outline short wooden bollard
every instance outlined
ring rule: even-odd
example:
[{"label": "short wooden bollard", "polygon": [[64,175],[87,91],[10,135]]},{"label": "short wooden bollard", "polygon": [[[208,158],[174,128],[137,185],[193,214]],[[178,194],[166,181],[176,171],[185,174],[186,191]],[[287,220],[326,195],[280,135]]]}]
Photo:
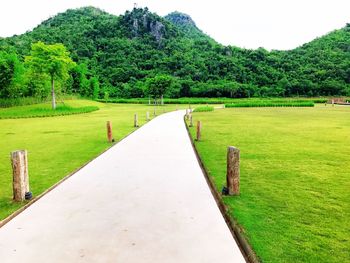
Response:
[{"label": "short wooden bollard", "polygon": [[29,185],[28,168],[27,151],[25,150],[20,150],[12,152],[11,153],[11,160],[13,172],[13,199],[16,201],[24,201],[26,198],[26,193],[29,193]]},{"label": "short wooden bollard", "polygon": [[240,191],[239,186],[240,188],[240,151],[239,149],[232,146],[229,146],[227,150],[227,173],[226,177],[227,185],[228,195],[239,195]]},{"label": "short wooden bollard", "polygon": [[193,127],[193,118],[191,113],[190,115],[190,122],[189,127]]},{"label": "short wooden bollard", "polygon": [[201,137],[201,121],[197,121],[197,127],[196,140],[199,141],[200,141]]},{"label": "short wooden bollard", "polygon": [[149,121],[150,119],[150,115],[148,110],[146,113],[146,120]]},{"label": "short wooden bollard", "polygon": [[134,127],[138,127],[138,118],[137,114],[134,114]]},{"label": "short wooden bollard", "polygon": [[112,125],[110,121],[107,121],[107,134],[108,142],[112,142],[114,141],[112,133]]}]

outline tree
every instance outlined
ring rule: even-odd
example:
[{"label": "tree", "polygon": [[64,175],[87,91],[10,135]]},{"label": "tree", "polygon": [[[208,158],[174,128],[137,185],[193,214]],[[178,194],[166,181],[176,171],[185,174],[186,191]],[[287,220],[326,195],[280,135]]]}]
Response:
[{"label": "tree", "polygon": [[54,109],[56,108],[55,87],[55,79],[63,80],[68,78],[68,70],[76,65],[71,59],[68,52],[63,44],[59,44],[47,45],[42,42],[38,42],[31,45],[31,55],[26,57],[25,60],[26,62],[33,71],[34,72],[40,74],[49,75],[51,82],[52,108]]},{"label": "tree", "polygon": [[19,89],[17,88],[21,85],[17,85],[20,81],[22,70],[22,68],[17,56],[15,53],[9,53],[4,51],[0,51],[0,97],[3,98],[17,97],[23,95]]},{"label": "tree", "polygon": [[155,99],[160,97],[162,98],[168,88],[170,88],[173,82],[173,78],[171,76],[167,75],[156,75],[155,77],[147,79],[146,85],[147,85],[148,94],[153,98]]}]

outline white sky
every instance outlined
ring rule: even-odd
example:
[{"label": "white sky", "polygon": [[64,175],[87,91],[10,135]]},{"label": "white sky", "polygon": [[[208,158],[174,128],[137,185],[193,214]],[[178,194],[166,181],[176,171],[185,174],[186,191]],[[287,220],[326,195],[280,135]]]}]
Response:
[{"label": "white sky", "polygon": [[135,2],[141,7],[147,6],[151,11],[163,16],[175,10],[189,14],[200,29],[222,44],[250,48],[263,47],[269,49],[291,49],[333,30],[344,27],[346,23],[350,23],[350,0],[226,0],[205,1],[197,0],[117,0],[111,1],[101,0],[0,0],[0,36],[4,37],[21,34],[32,29],[43,21],[52,16],[67,9],[91,5],[102,9],[110,13],[118,15],[132,9]]}]

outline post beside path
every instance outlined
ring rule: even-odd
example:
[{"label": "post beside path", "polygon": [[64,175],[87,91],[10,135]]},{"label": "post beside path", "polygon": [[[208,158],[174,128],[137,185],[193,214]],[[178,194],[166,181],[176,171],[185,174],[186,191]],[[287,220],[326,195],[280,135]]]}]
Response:
[{"label": "post beside path", "polygon": [[110,121],[107,121],[107,138],[109,143],[110,141],[110,143],[114,141],[112,133],[112,125]]},{"label": "post beside path", "polygon": [[227,173],[226,177],[227,185],[227,193],[225,194],[232,195],[239,195],[240,193],[240,188],[239,190],[240,184],[240,151],[237,147],[229,146],[227,150]]},{"label": "post beside path", "polygon": [[202,129],[201,121],[197,121],[197,127],[196,140],[199,141],[200,141],[201,137],[201,127]]},{"label": "post beside path", "polygon": [[139,127],[138,122],[138,118],[137,114],[134,114],[134,127]]},{"label": "post beside path", "polygon": [[29,190],[29,185],[28,166],[27,151],[25,150],[17,150],[19,151],[15,151],[11,152],[11,159],[13,174],[13,199],[16,201],[23,201],[26,199],[31,199],[32,196]]}]

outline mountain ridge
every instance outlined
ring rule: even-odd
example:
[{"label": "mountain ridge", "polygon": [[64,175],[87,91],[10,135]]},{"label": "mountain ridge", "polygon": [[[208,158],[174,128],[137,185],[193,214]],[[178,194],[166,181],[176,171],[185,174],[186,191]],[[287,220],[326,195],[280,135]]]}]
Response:
[{"label": "mountain ridge", "polygon": [[303,95],[308,96],[334,94],[349,94],[350,62],[349,54],[350,38],[349,25],[303,45],[290,51],[266,50],[262,48],[256,49],[245,49],[233,46],[224,46],[202,32],[188,15],[178,12],[171,13],[165,17],[161,17],[145,8],[135,8],[131,11],[127,11],[124,15],[116,16],[94,7],[85,7],[77,9],[70,9],[46,20],[31,31],[18,36],[0,39],[0,48],[11,47],[22,57],[29,54],[31,43],[38,41],[49,43],[61,42],[68,48],[73,59],[80,64],[85,64],[90,75],[97,75],[104,90],[112,96],[131,97],[144,96],[144,80],[159,74],[167,74],[175,78],[176,86],[168,96],[233,96],[241,97],[258,96],[284,96]]}]

